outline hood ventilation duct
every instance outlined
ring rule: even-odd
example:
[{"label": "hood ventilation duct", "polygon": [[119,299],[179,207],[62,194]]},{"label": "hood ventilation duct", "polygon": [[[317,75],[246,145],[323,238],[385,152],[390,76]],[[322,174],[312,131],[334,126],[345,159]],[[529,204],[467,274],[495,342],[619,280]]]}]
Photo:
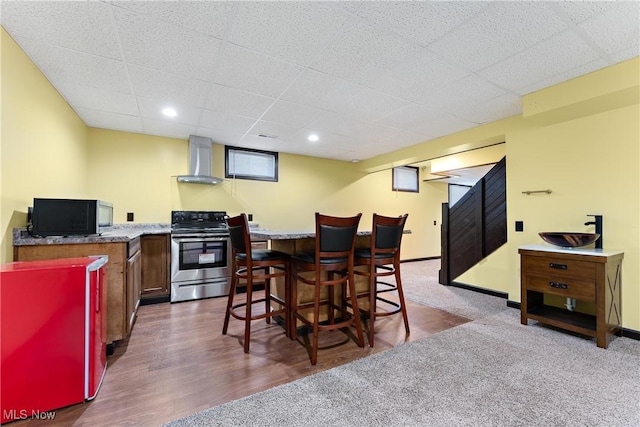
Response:
[{"label": "hood ventilation duct", "polygon": [[191,135],[189,138],[189,175],[181,175],[177,176],[177,181],[181,183],[191,183],[213,185],[221,183],[224,179],[212,176],[212,139],[209,138]]}]

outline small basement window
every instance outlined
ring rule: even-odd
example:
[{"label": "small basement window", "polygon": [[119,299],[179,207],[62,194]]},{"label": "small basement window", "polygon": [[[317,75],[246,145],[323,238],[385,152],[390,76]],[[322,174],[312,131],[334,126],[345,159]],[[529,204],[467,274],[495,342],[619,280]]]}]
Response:
[{"label": "small basement window", "polygon": [[419,171],[418,167],[404,166],[393,168],[392,177],[392,190],[396,191],[415,192],[419,192]]},{"label": "small basement window", "polygon": [[247,149],[243,148],[225,146],[225,178],[232,178],[252,180],[273,181],[278,182],[278,152],[273,152]]}]

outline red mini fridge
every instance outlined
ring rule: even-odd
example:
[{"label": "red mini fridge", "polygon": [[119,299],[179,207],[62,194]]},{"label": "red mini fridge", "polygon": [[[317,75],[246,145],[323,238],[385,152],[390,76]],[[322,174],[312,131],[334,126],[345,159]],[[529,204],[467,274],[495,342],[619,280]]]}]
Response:
[{"label": "red mini fridge", "polygon": [[1,422],[40,417],[42,413],[95,398],[106,371],[106,266],[109,258],[104,256],[7,263],[0,267],[0,345],[1,349],[0,390]]}]

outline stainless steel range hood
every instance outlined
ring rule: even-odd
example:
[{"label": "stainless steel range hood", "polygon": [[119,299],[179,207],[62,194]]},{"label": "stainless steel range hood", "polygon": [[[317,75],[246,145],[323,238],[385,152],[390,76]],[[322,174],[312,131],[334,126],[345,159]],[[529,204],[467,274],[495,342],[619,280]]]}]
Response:
[{"label": "stainless steel range hood", "polygon": [[214,185],[221,183],[224,179],[212,176],[212,140],[209,138],[192,135],[189,138],[189,175],[181,175],[177,176],[177,181],[181,183],[190,183]]}]

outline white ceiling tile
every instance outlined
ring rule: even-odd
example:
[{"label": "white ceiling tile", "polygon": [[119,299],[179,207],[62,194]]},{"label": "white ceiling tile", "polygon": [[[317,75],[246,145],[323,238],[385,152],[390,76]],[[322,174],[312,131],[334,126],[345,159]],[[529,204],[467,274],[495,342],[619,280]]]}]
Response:
[{"label": "white ceiling tile", "polygon": [[144,133],[154,135],[183,139],[187,140],[190,135],[196,135],[196,126],[186,125],[184,124],[146,118],[142,118]]},{"label": "white ceiling tile", "polygon": [[256,119],[260,118],[269,107],[274,103],[276,99],[215,84],[209,90],[205,107],[210,110],[227,112],[229,114],[241,115],[247,117]]},{"label": "white ceiling tile", "polygon": [[458,28],[449,33],[429,46],[430,49],[446,58],[471,70],[476,71],[505,59],[540,41],[568,28],[567,24],[543,2],[496,2],[486,8],[465,25]]},{"label": "white ceiling tile", "polygon": [[228,44],[225,48],[224,52],[215,82],[221,85],[266,96],[277,98],[301,72],[301,68],[292,64],[234,45]]},{"label": "white ceiling tile", "polygon": [[127,115],[94,110],[83,108],[75,108],[75,110],[87,126],[96,128],[116,130],[128,132],[143,133],[142,119],[137,116]]},{"label": "white ceiling tile", "polygon": [[335,5],[350,12],[356,12],[356,11],[363,6],[360,6],[365,2],[355,1],[337,1],[336,0]]},{"label": "white ceiling tile", "polygon": [[356,135],[353,135],[359,139],[357,140],[363,141],[369,143],[376,143],[384,140],[391,137],[401,134],[402,132],[400,129],[383,125],[378,123],[370,122],[365,125],[365,126],[358,129]]},{"label": "white ceiling tile", "polygon": [[261,134],[266,135],[273,136],[280,140],[286,140],[291,138],[295,134],[299,131],[299,127],[291,126],[279,123],[270,122],[264,121],[258,121],[249,131],[250,135],[257,135]]},{"label": "white ceiling tile", "polygon": [[387,152],[415,145],[424,142],[428,141],[434,138],[434,137],[430,135],[420,134],[413,132],[409,131],[405,131],[398,134],[383,140],[379,143],[387,148]]},{"label": "white ceiling tile", "polygon": [[227,132],[222,130],[217,129],[213,129],[201,126],[198,126],[195,135],[211,138],[214,143],[224,145],[229,145],[233,146],[238,145],[243,136],[242,133]]},{"label": "white ceiling tile", "polygon": [[640,46],[632,46],[628,48],[612,54],[610,56],[614,61],[616,63],[631,59],[640,56]]},{"label": "white ceiling tile", "polygon": [[523,87],[529,86],[537,82],[568,71],[578,65],[583,65],[598,59],[598,54],[576,34],[572,31],[566,31],[542,42],[522,52],[496,64],[478,73],[489,80],[497,83],[506,88],[516,91]]},{"label": "white ceiling tile", "polygon": [[305,69],[302,73],[288,88],[282,95],[281,99],[318,108],[325,110],[332,110],[334,105],[334,94],[339,91],[338,86],[342,83],[342,79],[336,78],[327,74],[308,69]]},{"label": "white ceiling tile", "polygon": [[66,83],[61,83],[56,86],[71,105],[77,107],[135,116],[139,114],[137,103],[135,97],[129,94],[101,89],[93,88]]},{"label": "white ceiling tile", "polygon": [[[202,109],[186,105],[181,105],[161,100],[142,97],[137,98],[141,116],[144,118],[148,118],[163,121],[186,124],[187,125],[198,125]],[[175,109],[177,113],[177,117],[168,117],[162,114],[162,110],[169,107]]]},{"label": "white ceiling tile", "polygon": [[355,160],[359,161],[368,159],[380,155],[390,152],[389,151],[388,145],[379,142],[377,143],[361,143],[354,149],[347,152],[348,156],[347,160]]},{"label": "white ceiling tile", "polygon": [[554,6],[562,10],[575,24],[585,21],[585,20],[602,13],[611,8],[622,3],[619,1],[573,1],[571,2],[554,2]]},{"label": "white ceiling tile", "polygon": [[195,79],[167,73],[155,70],[138,67],[133,65],[129,65],[128,70],[132,83],[133,91],[136,96],[140,96],[157,99],[162,99],[174,103],[184,105],[189,105],[198,107],[203,105],[205,101],[209,85],[205,82]]},{"label": "white ceiling tile", "polygon": [[431,135],[435,137],[443,136],[478,126],[477,124],[451,114],[440,113],[430,116],[426,116],[422,123],[412,126],[409,130],[416,133],[426,135]]},{"label": "white ceiling tile", "polygon": [[385,93],[356,84],[345,81],[339,81],[334,89],[330,92],[331,97],[329,102],[332,106],[332,110],[340,113],[347,114],[358,120],[373,121],[405,106],[410,103],[405,100],[391,96]]},{"label": "white ceiling tile", "polygon": [[460,107],[456,113],[457,116],[465,119],[468,121],[480,124],[487,123],[520,114],[522,113],[522,102],[521,97],[506,93],[495,98],[486,100],[481,103]]},{"label": "white ceiling tile", "polygon": [[230,42],[261,52],[267,55],[302,65],[307,65],[339,30],[348,18],[348,14],[330,2],[241,2],[234,20],[235,24],[228,38]]},{"label": "white ceiling tile", "polygon": [[[346,149],[350,146],[354,146],[358,143],[354,138],[327,132],[319,132],[309,129],[301,129],[290,137],[290,141],[308,145],[309,146],[334,147],[338,146]],[[319,136],[318,141],[309,141],[308,136],[313,133]]]},{"label": "white ceiling tile", "polygon": [[420,125],[425,121],[424,117],[432,116],[436,114],[434,111],[422,105],[412,103],[377,120],[377,122],[390,127],[394,127],[404,131]]},{"label": "white ceiling tile", "polygon": [[279,144],[277,149],[295,154],[327,158],[331,159],[342,160],[352,159],[352,155],[348,155],[349,150],[343,145],[338,144],[316,143],[312,144],[308,142],[300,143],[296,141],[287,141]]},{"label": "white ceiling tile", "polygon": [[124,63],[116,60],[64,48],[60,48],[24,38],[18,38],[16,41],[53,84],[66,83],[124,93],[131,93]]},{"label": "white ceiling tile", "polygon": [[278,148],[282,142],[282,141],[278,139],[274,139],[259,137],[256,135],[245,135],[236,145],[240,147],[245,148],[255,149],[269,151],[282,151]]},{"label": "white ceiling tile", "polygon": [[635,48],[636,56],[640,54],[640,1],[629,1],[627,2],[622,2],[614,8],[608,10],[602,14],[589,19],[583,22],[579,25],[595,43],[609,54],[613,55],[621,51]]},{"label": "white ceiling tile", "polygon": [[[442,2],[426,1],[362,2],[64,1],[3,1],[1,20],[4,27],[75,110],[91,126],[182,138],[195,133],[212,137],[219,143],[348,160],[381,154],[504,117],[520,113],[520,96],[639,55],[639,2],[501,2]],[[170,121],[157,115],[164,103],[175,105],[184,116]],[[312,144],[305,139],[312,130],[321,136],[323,144]],[[256,133],[279,135],[279,139],[258,138]]]},{"label": "white ceiling tile", "polygon": [[598,70],[607,66],[607,62],[602,59],[600,59],[588,63],[566,71],[566,72],[557,73],[550,77],[536,82],[530,85],[519,88],[515,91],[520,95],[525,95],[538,90],[549,87],[554,85],[571,79],[580,76],[587,74],[593,71]]},{"label": "white ceiling tile", "polygon": [[100,2],[54,1],[41,1],[37,2],[25,1],[2,1],[1,23],[13,36],[45,41],[52,46],[57,46],[105,57],[120,59],[120,52],[111,18],[110,7]]},{"label": "white ceiling tile", "polygon": [[[475,105],[479,104],[483,101],[494,98],[505,93],[504,89],[500,88],[495,85],[476,75],[471,75],[464,78],[443,86],[434,90],[431,96],[437,99],[439,110],[448,112],[454,114],[460,109],[470,105]],[[426,105],[430,106],[434,104],[427,101]]]},{"label": "white ceiling tile", "polygon": [[222,112],[205,109],[202,113],[202,115],[199,126],[214,129],[222,130],[226,132],[243,134],[248,131],[255,121],[254,119],[243,117]]},{"label": "white ceiling tile", "polygon": [[310,68],[357,83],[365,84],[379,74],[388,72],[398,64],[410,61],[412,57],[418,53],[420,49],[417,45],[408,42],[397,36],[386,33],[364,22],[355,20],[342,30],[339,36],[310,64]]},{"label": "white ceiling tile", "polygon": [[214,2],[200,1],[123,1],[108,2],[114,6],[130,10],[149,17],[218,38],[222,39],[235,7],[234,2],[218,1]]},{"label": "white ceiling tile", "polygon": [[441,136],[473,127],[477,125],[476,124],[447,113],[437,112],[420,105],[412,104],[381,119],[377,122],[390,126],[396,127],[404,131],[410,131],[417,134],[422,135],[430,139],[434,137]]},{"label": "white ceiling tile", "polygon": [[301,104],[292,103],[287,101],[278,100],[271,107],[261,119],[261,120],[280,123],[298,127],[304,127],[308,125],[317,118],[322,116],[325,112],[321,110]]},{"label": "white ceiling tile", "polygon": [[220,59],[219,54],[221,41],[213,37],[203,35],[192,30],[187,29],[131,12],[115,9],[114,15],[119,28],[119,35],[125,58],[128,62],[144,67],[152,68],[176,74],[192,77],[206,81],[211,81]]},{"label": "white ceiling tile", "polygon": [[357,11],[357,15],[369,21],[378,27],[406,38],[424,47],[476,14],[490,3],[478,1],[470,2],[425,1],[407,2],[385,1],[383,2],[363,2],[363,6]]},{"label": "white ceiling tile", "polygon": [[421,48],[408,62],[395,64],[396,66],[384,73],[379,73],[371,78],[366,84],[371,87],[390,94],[394,94],[405,99],[416,102],[428,103],[433,91],[441,88],[470,74],[467,70],[454,66],[431,52]]},{"label": "white ceiling tile", "polygon": [[318,116],[308,124],[308,128],[319,131],[320,130],[331,133],[352,137],[357,136],[360,130],[365,128],[371,123],[369,122],[357,119],[345,114],[326,111],[322,114]]}]

